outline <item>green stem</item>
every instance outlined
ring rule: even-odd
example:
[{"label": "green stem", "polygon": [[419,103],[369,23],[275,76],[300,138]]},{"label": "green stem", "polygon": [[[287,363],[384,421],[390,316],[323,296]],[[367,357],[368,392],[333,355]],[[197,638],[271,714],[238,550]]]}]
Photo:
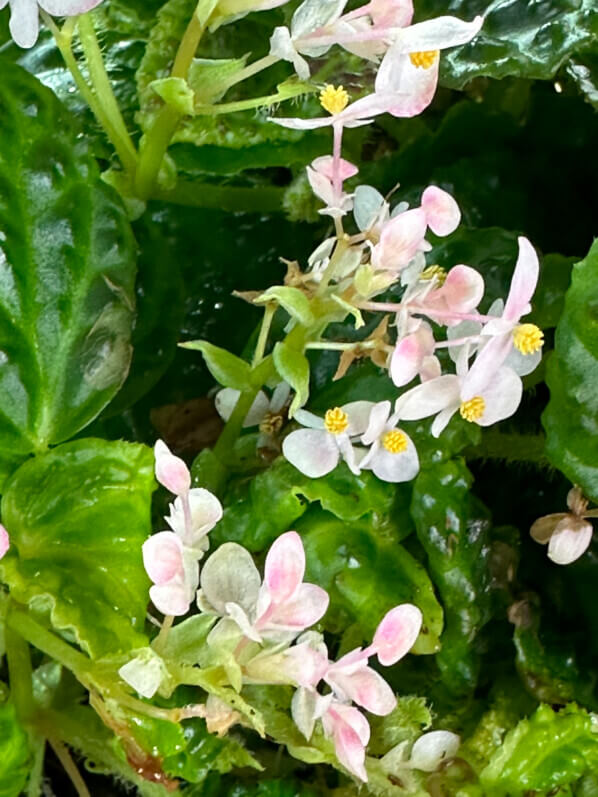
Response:
[{"label": "green stem", "polygon": [[333,277],[339,262],[349,247],[348,241],[343,235],[338,241],[331,258],[322,276],[320,283],[316,292],[316,296],[321,296],[326,290],[330,281]]},{"label": "green stem", "polygon": [[[145,199],[150,197],[155,188],[162,163],[173,135],[182,116],[172,106],[164,105],[161,109],[149,130],[144,137],[141,148],[139,162],[136,175],[136,189],[140,198]],[[170,76],[186,79],[188,71],[202,36],[204,29],[197,16],[196,8],[180,43],[176,54]]]},{"label": "green stem", "polygon": [[56,739],[48,738],[48,742],[59,760],[63,768],[69,777],[77,793],[78,797],[91,797],[90,793],[81,775],[68,750],[63,743]]},{"label": "green stem", "polygon": [[101,51],[96,35],[91,12],[78,16],[77,21],[81,45],[85,56],[93,89],[96,97],[105,114],[109,121],[114,138],[113,142],[125,169],[134,173],[137,162],[137,153],[126,127],[113,91],[111,83],[106,71]]},{"label": "green stem", "polygon": [[228,454],[239,436],[243,426],[243,422],[261,386],[258,386],[249,390],[242,392],[229,419],[226,424],[213,450],[214,455],[222,462],[226,463]]},{"label": "green stem", "polygon": [[155,651],[160,655],[161,655],[165,647],[169,633],[174,621],[174,616],[170,615],[166,615],[163,621],[159,632],[157,636],[153,641],[152,646]]},{"label": "green stem", "polygon": [[45,754],[46,738],[34,735],[32,743],[34,750],[33,761],[27,786],[26,797],[38,797],[42,794],[43,772]]},{"label": "green stem", "polygon": [[271,94],[245,100],[223,103],[215,105],[196,105],[195,110],[197,115],[217,115],[238,112],[252,109],[263,106],[269,106],[294,97],[309,93],[317,90],[302,85],[297,87],[296,93],[291,94],[278,92]]},{"label": "green stem", "polygon": [[280,60],[277,56],[271,55],[267,55],[247,66],[241,69],[232,76],[229,80],[224,83],[225,88],[224,91],[228,91],[233,86],[248,79],[276,63]]},{"label": "green stem", "polygon": [[12,627],[7,623],[5,630],[6,655],[7,659],[11,694],[19,720],[25,725],[33,715],[35,710],[32,688],[32,667],[29,646],[23,637]]},{"label": "green stem", "polygon": [[253,358],[252,365],[255,368],[263,359],[270,329],[277,308],[275,303],[270,303],[265,306],[262,322]]},{"label": "green stem", "polygon": [[480,443],[467,449],[464,453],[467,459],[497,459],[509,462],[518,462],[533,463],[543,467],[548,467],[549,463],[545,455],[545,438],[542,434],[532,435],[502,432],[496,429],[490,429],[483,432]]},{"label": "green stem", "polygon": [[25,611],[11,607],[8,614],[6,628],[16,632],[25,640],[38,649],[55,659],[78,677],[85,677],[90,671],[90,660],[54,634],[41,626]]}]

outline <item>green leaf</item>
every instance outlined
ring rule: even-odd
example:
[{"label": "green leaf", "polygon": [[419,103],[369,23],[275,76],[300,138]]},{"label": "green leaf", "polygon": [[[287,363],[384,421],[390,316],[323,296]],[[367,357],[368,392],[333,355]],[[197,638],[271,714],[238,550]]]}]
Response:
[{"label": "green leaf", "polygon": [[223,498],[225,508],[223,518],[212,533],[213,539],[220,541],[236,541],[254,552],[263,551],[282,533],[292,528],[295,522],[308,508],[308,502],[319,502],[323,508],[345,522],[367,517],[370,524],[386,528],[386,515],[391,513],[395,493],[394,486],[379,481],[372,473],[364,472],[355,477],[343,463],[327,476],[317,479],[310,479],[302,474],[285,460],[281,458],[269,468],[250,480],[242,479],[232,483]]},{"label": "green leaf", "polygon": [[220,98],[226,89],[231,78],[246,65],[247,56],[234,59],[209,59],[197,58],[193,60],[189,70],[188,82],[190,86],[194,91],[197,102],[201,104],[210,103]]},{"label": "green leaf", "polygon": [[289,384],[295,393],[289,409],[289,417],[292,418],[297,410],[306,404],[309,396],[309,381],[310,373],[309,362],[303,353],[293,348],[285,342],[278,342],[273,349],[273,358],[276,369],[281,379]]},{"label": "green leaf", "polygon": [[73,120],[52,94],[22,69],[5,64],[0,89],[0,180],[2,199],[0,203],[0,234],[3,266],[0,287],[0,464],[2,476],[9,470],[7,464],[66,439],[88,424],[118,391],[127,374],[131,357],[130,335],[133,316],[135,266],[133,240],[125,212],[114,191],[102,182],[94,162],[82,147]]},{"label": "green leaf", "polygon": [[257,304],[265,304],[269,302],[277,302],[292,317],[305,326],[309,326],[313,324],[315,320],[308,297],[302,291],[297,288],[286,286],[273,286],[259,296],[253,302]]},{"label": "green leaf", "polygon": [[490,550],[488,522],[470,492],[472,477],[464,462],[459,459],[436,459],[422,468],[414,483],[411,510],[418,538],[427,554],[429,571],[442,599],[446,615],[446,628],[441,638],[442,648],[437,657],[438,664],[445,682],[451,691],[457,694],[472,690],[476,686],[480,663],[473,641],[481,628],[490,618],[490,590],[488,564]]},{"label": "green leaf", "polygon": [[190,341],[179,345],[183,348],[200,351],[212,375],[220,385],[242,391],[251,389],[251,367],[247,362],[225,350],[206,341]]},{"label": "green leaf", "polygon": [[93,657],[148,645],[143,632],[149,583],[142,564],[141,546],[150,532],[150,497],[154,488],[152,451],[144,446],[91,439],[81,439],[58,447],[23,464],[10,480],[2,499],[2,519],[11,536],[11,548],[0,564],[0,571],[15,600],[42,611],[47,611],[55,628],[69,631],[80,645]]},{"label": "green leaf", "polygon": [[0,706],[0,797],[19,797],[26,785],[28,778],[31,764],[28,738],[26,733],[19,723],[12,703],[8,702]]},{"label": "green leaf", "polygon": [[443,612],[435,596],[432,584],[424,568],[400,545],[394,542],[379,539],[363,521],[344,522],[327,513],[316,510],[307,514],[294,526],[303,537],[307,559],[307,578],[314,581],[328,591],[331,597],[331,608],[323,620],[329,629],[337,632],[347,626],[346,618],[338,617],[338,609],[343,609],[359,622],[365,642],[371,639],[378,624],[388,610],[401,603],[414,602],[424,614],[422,631],[413,649],[414,653],[429,654],[439,650],[439,638],[443,624]]},{"label": "green leaf", "polygon": [[546,381],[550,389],[550,401],[541,419],[547,434],[546,451],[551,462],[572,482],[580,485],[586,495],[594,501],[598,501],[598,393],[595,388],[598,381],[598,242],[595,242],[585,260],[573,267],[571,286],[566,294],[564,311],[556,330],[554,355],[548,360]]},{"label": "green leaf", "polygon": [[432,712],[426,704],[425,698],[414,696],[399,696],[394,710],[385,717],[371,717],[372,734],[368,747],[368,755],[383,755],[398,744],[404,741],[414,741],[426,730],[432,726]]},{"label": "green leaf", "polygon": [[595,771],[598,766],[598,737],[595,732],[595,723],[590,714],[573,704],[556,713],[547,705],[541,705],[529,719],[524,719],[508,733],[502,746],[492,757],[488,765],[481,774],[481,782],[488,795],[499,797],[510,795],[517,797],[531,791],[543,792],[573,783],[585,774]]},{"label": "green leaf", "polygon": [[[591,43],[598,32],[598,11],[593,0],[545,0],[540,4],[531,0],[518,0],[514,3],[509,0],[458,0],[450,6],[450,13],[470,21],[477,13],[485,16],[482,30],[471,43],[454,49],[441,56],[441,83],[452,88],[461,88],[474,77],[487,76],[497,79],[512,75],[529,79],[549,80],[569,57]],[[446,6],[435,0],[424,0],[417,7],[422,18],[446,13]]]}]

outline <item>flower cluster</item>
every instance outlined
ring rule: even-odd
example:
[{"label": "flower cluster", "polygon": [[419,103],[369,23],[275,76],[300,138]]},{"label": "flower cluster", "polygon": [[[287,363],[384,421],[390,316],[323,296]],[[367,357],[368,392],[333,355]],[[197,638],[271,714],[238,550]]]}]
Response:
[{"label": "flower cluster", "polygon": [[199,562],[209,546],[207,535],[223,515],[221,504],[213,494],[202,488],[191,488],[191,477],[185,462],[171,453],[165,443],[159,439],[155,446],[155,471],[157,480],[177,497],[170,506],[170,513],[166,520],[171,530],[159,532],[148,539],[143,546],[143,560],[145,568],[153,584],[150,590],[150,596],[155,606],[165,615],[178,616],[186,614],[195,597],[199,582]]},{"label": "flower cluster", "polygon": [[85,13],[99,5],[102,0],[38,0],[0,0],[0,10],[9,4],[11,13],[9,26],[11,35],[15,42],[22,48],[30,48],[36,43],[39,31],[39,16],[40,10],[52,16],[63,17],[70,17]]}]

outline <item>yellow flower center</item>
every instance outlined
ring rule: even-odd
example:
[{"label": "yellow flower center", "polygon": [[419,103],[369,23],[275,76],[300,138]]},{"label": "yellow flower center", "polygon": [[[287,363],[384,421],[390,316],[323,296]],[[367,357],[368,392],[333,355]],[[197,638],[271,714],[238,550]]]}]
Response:
[{"label": "yellow flower center", "polygon": [[332,434],[339,434],[345,431],[348,426],[348,414],[338,407],[326,411],[324,419],[325,429]]},{"label": "yellow flower center", "polygon": [[336,87],[328,83],[320,93],[319,97],[322,107],[331,114],[338,114],[347,106],[349,99],[349,95],[342,85]]},{"label": "yellow flower center", "polygon": [[526,323],[517,326],[513,332],[513,339],[514,345],[522,354],[527,355],[537,352],[543,345],[544,336],[542,330],[534,324]]},{"label": "yellow flower center", "polygon": [[425,269],[420,275],[420,279],[427,281],[436,278],[438,285],[442,286],[446,280],[447,276],[445,269],[438,265],[432,265]]},{"label": "yellow flower center", "polygon": [[418,68],[428,69],[434,64],[439,55],[439,50],[435,50],[431,51],[425,51],[413,52],[408,55],[413,65]]},{"label": "yellow flower center", "polygon": [[280,413],[276,413],[269,411],[267,411],[259,426],[260,433],[261,432],[268,435],[272,435],[279,432],[283,424],[283,417]]},{"label": "yellow flower center", "polygon": [[396,454],[404,452],[407,448],[408,444],[407,437],[405,433],[398,429],[394,429],[385,433],[382,439],[382,444],[384,448],[392,454]]},{"label": "yellow flower center", "polygon": [[479,420],[482,416],[485,410],[485,400],[480,396],[476,396],[460,404],[460,414],[466,421],[473,422]]}]

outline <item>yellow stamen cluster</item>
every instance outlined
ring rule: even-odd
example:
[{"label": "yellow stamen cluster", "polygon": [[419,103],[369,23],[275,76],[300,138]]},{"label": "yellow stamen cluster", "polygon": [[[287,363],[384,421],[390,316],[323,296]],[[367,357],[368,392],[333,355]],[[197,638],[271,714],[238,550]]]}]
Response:
[{"label": "yellow stamen cluster", "polygon": [[438,265],[432,265],[422,271],[420,275],[420,279],[425,281],[431,280],[435,278],[439,286],[442,286],[446,280],[447,276],[447,273],[445,269]]},{"label": "yellow stamen cluster", "polygon": [[392,454],[396,454],[404,452],[407,448],[408,444],[407,437],[404,432],[398,429],[394,429],[385,433],[382,439],[382,444],[384,448]]},{"label": "yellow stamen cluster", "polygon": [[283,416],[279,413],[267,411],[259,426],[259,431],[270,436],[280,431],[283,424]]},{"label": "yellow stamen cluster", "polygon": [[534,324],[526,323],[517,326],[513,332],[513,340],[515,348],[525,355],[531,354],[536,352],[543,346],[544,336],[542,330]]},{"label": "yellow stamen cluster", "polygon": [[326,411],[324,419],[325,430],[332,434],[339,434],[345,431],[348,426],[348,414],[338,407]]},{"label": "yellow stamen cluster", "polygon": [[414,67],[426,69],[432,67],[439,55],[439,50],[435,50],[431,51],[427,51],[413,52],[408,55]]},{"label": "yellow stamen cluster", "polygon": [[485,409],[485,400],[480,396],[476,396],[460,404],[460,413],[461,417],[470,422],[478,421],[484,413]]},{"label": "yellow stamen cluster", "polygon": [[337,114],[344,110],[348,103],[349,99],[349,95],[342,85],[336,87],[328,83],[320,93],[319,98],[321,106],[332,115]]}]

